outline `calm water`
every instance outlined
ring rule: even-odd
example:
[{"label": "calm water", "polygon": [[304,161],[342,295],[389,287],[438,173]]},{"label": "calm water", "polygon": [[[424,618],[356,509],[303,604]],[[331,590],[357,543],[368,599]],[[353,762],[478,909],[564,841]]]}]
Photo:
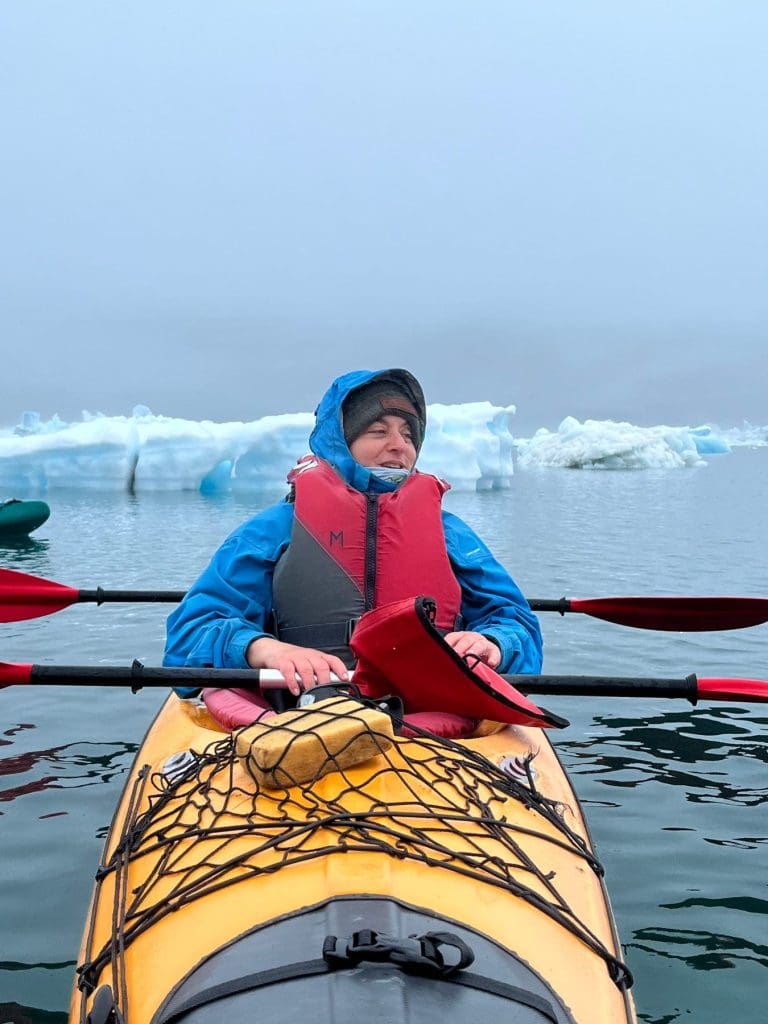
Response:
[{"label": "calm water", "polygon": [[[658,1024],[694,1020],[699,1024],[764,1021],[768,956],[768,708],[589,699],[548,702],[573,722],[557,743],[582,800],[604,865],[627,959],[636,976],[635,995],[641,1020]],[[512,571],[529,597],[583,597],[616,594],[767,594],[768,450],[738,451],[693,471],[625,473],[557,472],[518,474],[509,493],[448,495],[448,505],[473,524]],[[0,1024],[8,1020],[55,1024],[63,1020],[92,880],[111,815],[139,741],[162,697],[156,692],[11,689],[0,692]],[[217,544],[238,522],[280,494],[259,495],[251,501],[201,498],[197,494],[109,496],[74,493],[51,494],[52,517],[32,542],[0,551],[0,564],[78,587],[184,588],[193,580]],[[579,616],[543,616],[547,670],[568,673],[768,676],[768,626],[727,633],[676,635],[628,630]],[[80,605],[43,619],[0,627],[2,660],[68,664],[160,662],[166,610],[162,606]]]}]

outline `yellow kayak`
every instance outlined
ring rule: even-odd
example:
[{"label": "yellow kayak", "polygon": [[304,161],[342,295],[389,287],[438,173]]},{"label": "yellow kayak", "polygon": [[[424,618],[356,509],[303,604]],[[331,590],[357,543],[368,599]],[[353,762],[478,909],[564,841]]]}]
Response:
[{"label": "yellow kayak", "polygon": [[71,1024],[206,1024],[233,1021],[347,1024],[444,1024],[445,1020],[507,1024],[630,1024],[636,1019],[609,902],[578,801],[544,731],[482,722],[473,737],[456,741],[421,735],[393,737],[388,717],[349,700],[295,711],[232,734],[221,732],[202,705],[170,696],[148,732],[127,783],[108,836],[84,935],[71,1010]]}]

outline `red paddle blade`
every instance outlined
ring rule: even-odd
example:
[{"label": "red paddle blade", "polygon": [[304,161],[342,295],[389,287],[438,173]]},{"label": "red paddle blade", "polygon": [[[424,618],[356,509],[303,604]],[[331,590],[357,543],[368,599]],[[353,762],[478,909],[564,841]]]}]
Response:
[{"label": "red paddle blade", "polygon": [[756,625],[768,621],[768,599],[736,597],[619,597],[578,600],[570,600],[571,610],[622,625],[648,629],[676,631],[705,631],[738,629]]},{"label": "red paddle blade", "polygon": [[0,622],[15,622],[51,614],[64,609],[78,600],[79,590],[50,581],[7,569],[0,569]]},{"label": "red paddle blade", "polygon": [[698,696],[711,700],[734,701],[744,700],[753,703],[768,703],[768,681],[744,678],[698,678],[697,683]]}]

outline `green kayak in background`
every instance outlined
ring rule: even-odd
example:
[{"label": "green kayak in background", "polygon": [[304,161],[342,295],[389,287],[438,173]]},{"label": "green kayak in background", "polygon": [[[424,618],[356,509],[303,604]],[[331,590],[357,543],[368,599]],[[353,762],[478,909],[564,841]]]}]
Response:
[{"label": "green kayak in background", "polygon": [[50,517],[50,508],[45,502],[38,500],[23,500],[12,498],[0,502],[0,539],[13,538],[26,535],[43,524]]}]

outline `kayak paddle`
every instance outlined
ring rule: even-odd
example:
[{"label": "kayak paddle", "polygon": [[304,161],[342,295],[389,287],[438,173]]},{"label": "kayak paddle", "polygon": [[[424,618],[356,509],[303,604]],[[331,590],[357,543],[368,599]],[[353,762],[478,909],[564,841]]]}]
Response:
[{"label": "kayak paddle", "polygon": [[[579,613],[629,627],[671,631],[702,631],[744,628],[768,621],[768,599],[744,597],[647,597],[643,596],[585,599],[529,600],[530,608],[536,612]],[[179,603],[185,595],[184,591],[79,589],[0,567],[0,622],[15,622],[55,613],[75,603]]]},{"label": "kayak paddle", "polygon": [[[144,687],[205,686],[221,688],[240,687],[285,688],[285,682],[280,674],[272,670],[226,669],[183,667],[152,667],[135,660],[131,666],[76,666],[0,663],[0,688],[16,685],[67,686],[127,686],[135,691]],[[501,677],[524,694],[567,696],[584,696],[686,699],[693,704],[700,700],[758,703],[768,703],[768,680],[741,678],[699,678],[692,674],[682,679],[599,676],[518,675],[506,674]]]},{"label": "kayak paddle", "polygon": [[99,604],[111,602],[132,603],[179,603],[185,595],[185,591],[135,590],[105,590],[98,586],[95,590],[81,590],[42,578],[7,569],[0,568],[0,622],[14,622],[52,614],[76,603],[89,602]]}]

